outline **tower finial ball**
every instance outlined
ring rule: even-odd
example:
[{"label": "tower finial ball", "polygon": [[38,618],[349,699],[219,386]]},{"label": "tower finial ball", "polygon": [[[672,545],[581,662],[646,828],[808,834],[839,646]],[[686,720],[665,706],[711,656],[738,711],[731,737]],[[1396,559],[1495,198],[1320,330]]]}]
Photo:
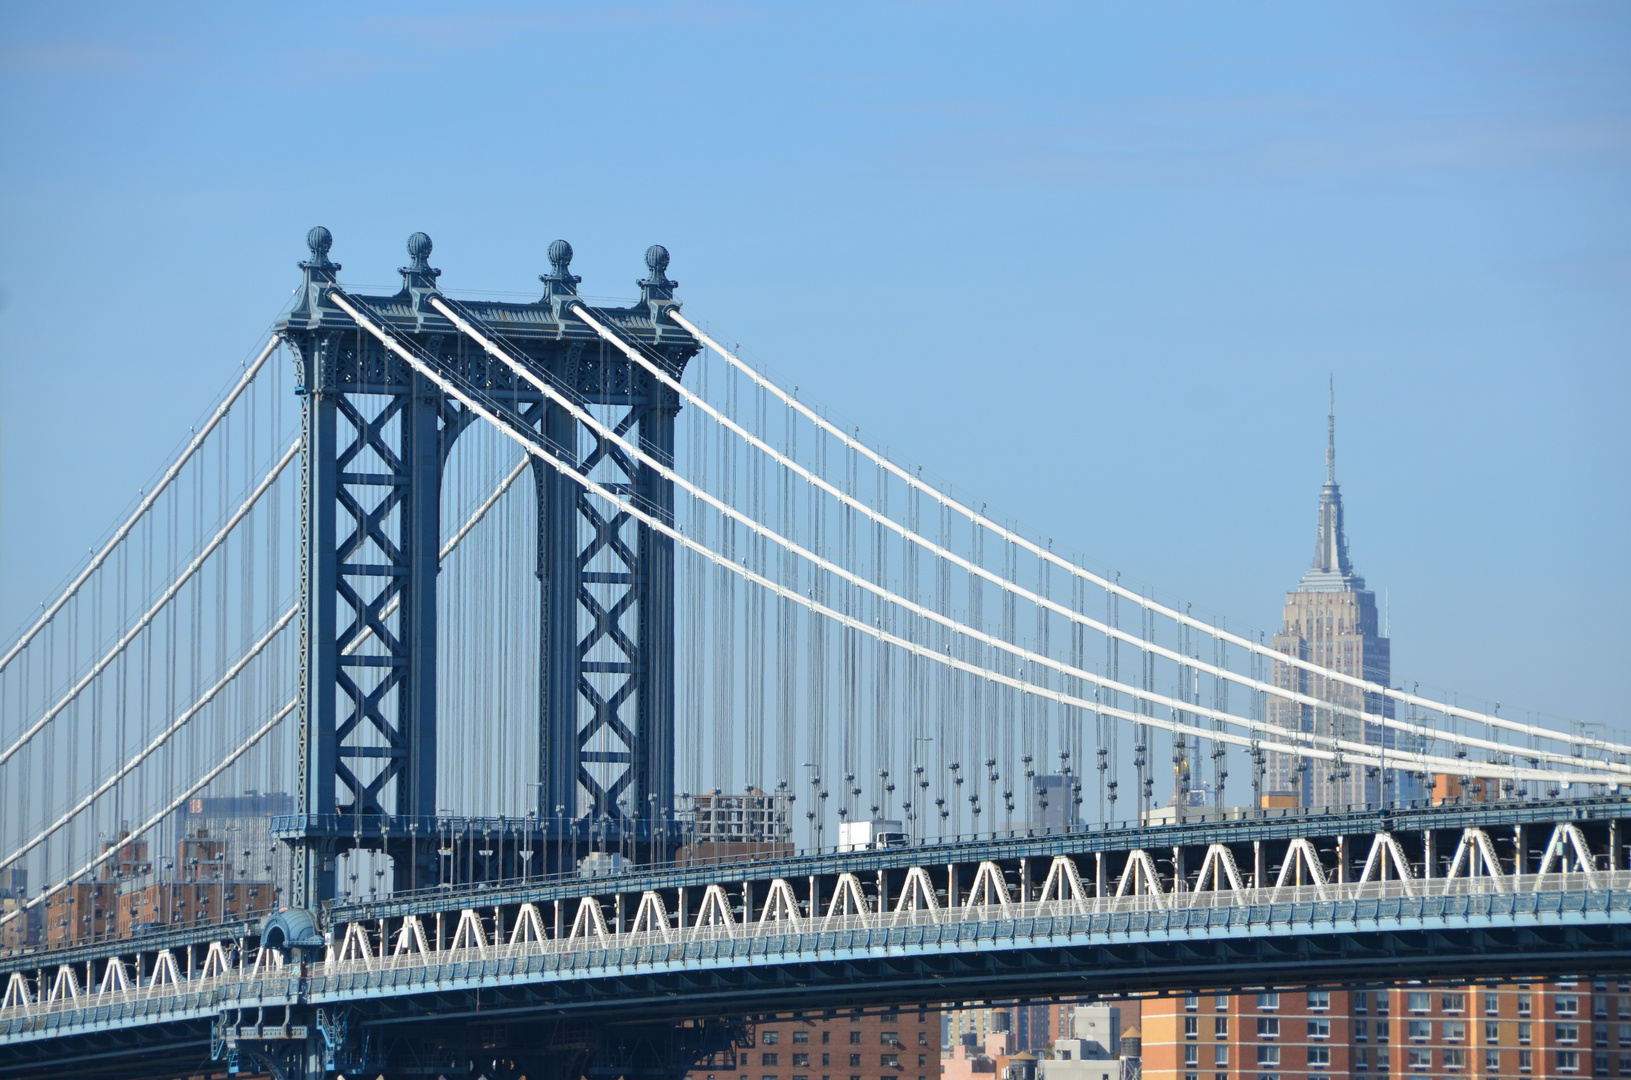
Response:
[{"label": "tower finial ball", "polygon": [[433,248],[432,239],[425,233],[420,231],[412,234],[407,240],[407,250],[411,258],[420,259],[428,258]]},{"label": "tower finial ball", "polygon": [[328,228],[318,225],[309,230],[306,239],[310,251],[315,259],[320,260],[328,253],[332,245],[332,234]]},{"label": "tower finial ball", "polygon": [[670,255],[666,248],[661,245],[653,245],[645,252],[645,262],[649,270],[655,275],[661,276],[666,270],[670,261]]},{"label": "tower finial ball", "polygon": [[573,248],[567,241],[558,239],[549,246],[547,253],[550,262],[557,273],[564,274],[569,266],[573,256]]}]

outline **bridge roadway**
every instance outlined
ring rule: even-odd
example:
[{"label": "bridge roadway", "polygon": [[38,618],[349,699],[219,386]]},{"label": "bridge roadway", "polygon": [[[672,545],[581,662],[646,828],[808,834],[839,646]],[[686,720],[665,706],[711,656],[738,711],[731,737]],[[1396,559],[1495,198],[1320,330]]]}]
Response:
[{"label": "bridge roadway", "polygon": [[300,1039],[377,1062],[453,1062],[475,1038],[546,1050],[550,1022],[602,1027],[890,1005],[1075,994],[1606,972],[1631,971],[1631,877],[1624,844],[1631,803],[1621,797],[1327,814],[1293,813],[802,857],[770,862],[686,867],[331,908],[309,934],[286,913],[262,927],[221,927],[111,948],[12,959],[0,1021],[0,1076],[62,1071],[135,1075],[138,1067],[181,1069],[235,1051],[270,1055]]}]

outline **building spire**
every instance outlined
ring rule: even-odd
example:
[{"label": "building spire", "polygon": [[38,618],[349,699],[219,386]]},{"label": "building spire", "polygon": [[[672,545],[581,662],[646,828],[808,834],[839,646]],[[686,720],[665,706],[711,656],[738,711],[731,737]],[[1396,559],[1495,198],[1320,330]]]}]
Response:
[{"label": "building spire", "polygon": [[1354,573],[1347,547],[1340,490],[1335,479],[1334,410],[1334,375],[1330,381],[1327,426],[1327,445],[1326,454],[1327,476],[1320,498],[1317,542],[1311,568],[1298,587],[1304,591],[1342,591],[1354,588],[1363,588],[1363,580]]},{"label": "building spire", "polygon": [[1330,378],[1328,421],[1328,443],[1326,455],[1327,471],[1327,484],[1335,484],[1335,471],[1334,464],[1335,460],[1334,439],[1334,374]]}]

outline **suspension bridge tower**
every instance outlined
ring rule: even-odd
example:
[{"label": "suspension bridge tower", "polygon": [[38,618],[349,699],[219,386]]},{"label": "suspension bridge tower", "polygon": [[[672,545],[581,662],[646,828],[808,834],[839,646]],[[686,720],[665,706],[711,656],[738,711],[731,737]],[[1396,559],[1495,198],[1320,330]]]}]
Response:
[{"label": "suspension bridge tower", "polygon": [[[579,407],[614,407],[617,434],[656,461],[672,464],[679,397],[612,347],[573,311],[586,311],[677,379],[701,346],[664,314],[677,306],[665,248],[650,247],[637,305],[592,308],[578,297],[570,244],[554,241],[540,299],[532,303],[456,302],[440,293],[428,235],[410,236],[400,292],[387,296],[352,295],[340,285],[327,228],[311,229],[296,303],[277,328],[294,353],[302,402],[301,619],[297,816],[280,834],[296,851],[292,902],[307,908],[336,895],[336,855],[365,847],[391,856],[396,891],[425,887],[439,880],[438,757],[466,749],[438,744],[437,600],[443,471],[455,442],[477,416],[441,383],[478,397],[508,423],[532,431],[581,477],[591,474],[661,522],[673,521],[673,485],[484,351],[446,314],[453,310]],[[601,513],[573,478],[535,458],[539,635],[536,799],[525,838],[564,868],[592,841],[650,859],[674,841],[674,555],[672,539],[626,515]],[[337,304],[336,297],[365,316],[424,366],[408,363]]]}]

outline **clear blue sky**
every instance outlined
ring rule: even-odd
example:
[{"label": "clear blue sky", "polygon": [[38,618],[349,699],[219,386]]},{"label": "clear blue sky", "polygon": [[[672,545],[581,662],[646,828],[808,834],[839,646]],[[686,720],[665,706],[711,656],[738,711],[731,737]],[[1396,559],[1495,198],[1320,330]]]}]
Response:
[{"label": "clear blue sky", "polygon": [[7,637],[152,476],[262,336],[295,283],[307,227],[327,224],[351,284],[390,285],[410,231],[429,231],[449,289],[532,291],[554,237],[571,240],[587,294],[630,295],[647,244],[667,244],[688,310],[865,432],[1062,545],[1244,627],[1270,628],[1312,552],[1329,373],[1337,380],[1339,469],[1358,569],[1390,598],[1396,678],[1624,727],[1631,581],[1631,4],[655,4],[482,7],[437,4],[5,4],[0,28],[0,625]]}]

